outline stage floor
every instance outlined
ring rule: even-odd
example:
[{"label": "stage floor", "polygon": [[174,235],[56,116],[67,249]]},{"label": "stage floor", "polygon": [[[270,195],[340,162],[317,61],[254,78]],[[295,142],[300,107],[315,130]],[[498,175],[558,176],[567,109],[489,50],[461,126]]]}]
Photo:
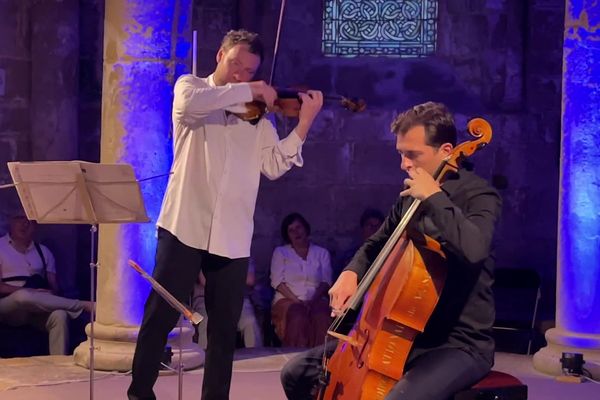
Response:
[{"label": "stage floor", "polygon": [[[71,356],[46,356],[40,357],[0,359],[0,400],[16,399],[23,400],[81,400],[90,399],[89,370],[74,365]],[[279,372],[286,361],[294,355],[294,351],[276,348],[244,349],[236,353],[236,358],[230,396],[231,400],[281,400],[285,398],[279,382]],[[529,400],[600,400],[600,385],[592,383],[573,384],[558,382],[551,377],[535,371],[532,366],[531,356],[503,353],[497,353],[495,370],[511,373],[528,385]],[[122,373],[95,372],[94,399],[105,400],[126,399],[125,393],[130,381],[130,375]],[[178,400],[178,378],[176,374],[166,374],[159,377],[155,390],[158,400]],[[202,369],[184,372],[183,381],[183,400],[199,400],[202,377]]]}]

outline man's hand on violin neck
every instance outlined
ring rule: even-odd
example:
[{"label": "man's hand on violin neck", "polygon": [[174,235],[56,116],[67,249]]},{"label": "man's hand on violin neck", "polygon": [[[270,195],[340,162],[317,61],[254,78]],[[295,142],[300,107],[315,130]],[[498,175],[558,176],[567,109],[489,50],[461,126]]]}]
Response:
[{"label": "man's hand on violin neck", "polygon": [[334,317],[340,315],[347,307],[348,300],[353,296],[357,289],[358,283],[358,277],[356,273],[352,271],[343,271],[337,280],[328,292],[330,296],[330,306],[332,310],[331,316]]},{"label": "man's hand on violin neck", "polygon": [[268,109],[272,109],[274,105],[275,100],[277,97],[277,93],[275,89],[271,86],[267,84],[263,81],[253,81],[248,83],[250,87],[252,94],[254,100],[258,100],[264,102],[267,106]]},{"label": "man's hand on violin neck", "polygon": [[323,100],[323,96],[320,91],[310,90],[305,93],[300,92],[298,93],[301,103],[298,119],[299,117],[299,121],[296,130],[297,135],[304,141],[306,138],[315,118],[322,106]]},{"label": "man's hand on violin neck", "polygon": [[299,92],[298,94],[301,100],[301,106],[299,114],[299,121],[307,123],[312,125],[312,123],[319,112],[323,104],[323,95],[321,91],[315,90],[309,90],[305,93]]}]

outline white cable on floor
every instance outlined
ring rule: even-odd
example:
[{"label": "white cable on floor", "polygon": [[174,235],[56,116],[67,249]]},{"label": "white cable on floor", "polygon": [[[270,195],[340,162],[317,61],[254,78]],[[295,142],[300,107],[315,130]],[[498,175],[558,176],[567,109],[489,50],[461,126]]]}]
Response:
[{"label": "white cable on floor", "polygon": [[585,380],[587,380],[593,383],[600,384],[600,381],[596,380],[592,378],[591,379],[591,374],[587,369],[583,368],[584,375],[581,375],[581,377]]}]

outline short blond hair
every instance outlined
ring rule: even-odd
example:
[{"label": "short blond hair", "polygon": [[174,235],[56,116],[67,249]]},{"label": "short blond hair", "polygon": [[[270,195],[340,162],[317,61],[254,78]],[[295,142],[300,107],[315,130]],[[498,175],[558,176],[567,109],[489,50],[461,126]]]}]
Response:
[{"label": "short blond hair", "polygon": [[259,56],[262,63],[264,54],[264,50],[263,45],[259,38],[257,33],[252,32],[242,29],[240,30],[230,30],[224,37],[221,43],[221,49],[226,51],[239,44],[247,44],[250,52],[251,53]]}]

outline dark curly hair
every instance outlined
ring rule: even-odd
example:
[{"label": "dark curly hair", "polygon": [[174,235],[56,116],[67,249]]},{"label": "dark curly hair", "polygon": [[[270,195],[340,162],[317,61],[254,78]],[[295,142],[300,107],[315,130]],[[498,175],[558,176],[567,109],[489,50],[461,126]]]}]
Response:
[{"label": "dark curly hair", "polygon": [[445,105],[441,103],[428,102],[415,106],[405,111],[397,116],[390,126],[393,133],[403,135],[413,127],[422,125],[425,129],[427,145],[438,148],[445,143],[449,143],[455,146],[457,141],[457,131],[453,117]]},{"label": "dark curly hair", "polygon": [[288,228],[293,222],[298,221],[303,225],[308,235],[310,235],[311,229],[309,224],[307,221],[300,213],[295,212],[288,215],[282,220],[281,229],[281,235],[283,242],[287,244],[291,243],[288,233]]},{"label": "dark curly hair", "polygon": [[370,219],[376,219],[382,222],[386,219],[382,212],[377,209],[373,208],[368,208],[363,211],[363,212],[360,218],[360,227],[364,226],[366,222]]}]

